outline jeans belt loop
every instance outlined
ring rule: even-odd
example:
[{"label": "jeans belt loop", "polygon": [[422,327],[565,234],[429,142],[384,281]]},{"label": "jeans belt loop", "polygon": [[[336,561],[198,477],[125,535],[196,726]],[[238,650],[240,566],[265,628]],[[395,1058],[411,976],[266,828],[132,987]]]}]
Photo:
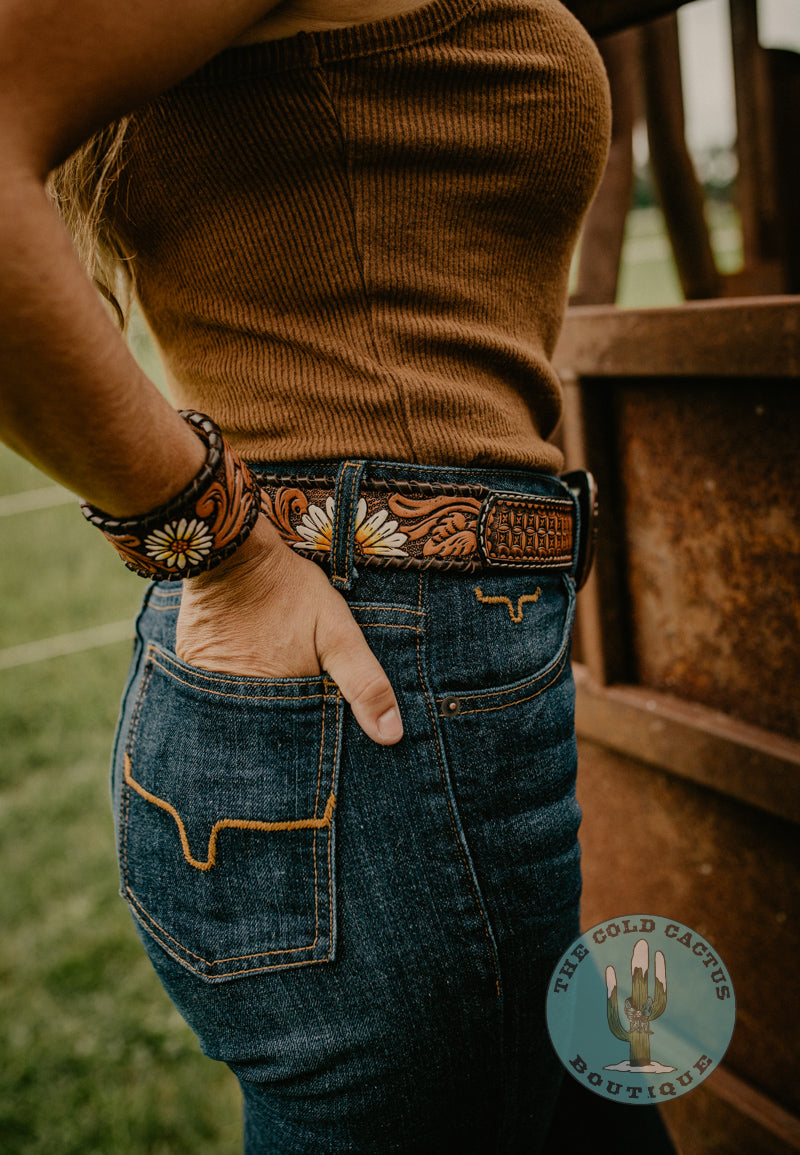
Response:
[{"label": "jeans belt loop", "polygon": [[331,582],[337,590],[349,590],[359,573],[353,564],[359,495],[361,482],[366,469],[366,461],[361,460],[351,461],[342,462],[337,473],[334,492],[334,513],[332,525],[331,560]]}]

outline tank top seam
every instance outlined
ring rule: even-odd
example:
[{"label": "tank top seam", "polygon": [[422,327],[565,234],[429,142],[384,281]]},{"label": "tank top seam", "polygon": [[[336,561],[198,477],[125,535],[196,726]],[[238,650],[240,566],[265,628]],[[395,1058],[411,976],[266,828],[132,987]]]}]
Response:
[{"label": "tank top seam", "polygon": [[373,296],[369,289],[363,246],[359,238],[353,186],[345,131],[324,66],[319,61],[315,69],[334,125],[342,160],[342,172],[347,198],[352,250],[358,273],[360,285],[363,294],[370,345],[376,366],[380,368],[386,381],[390,382],[397,402],[398,411],[405,421],[404,437],[411,461],[415,460],[415,450],[412,432],[412,419],[407,397],[401,381],[388,365],[377,333],[376,312]]}]

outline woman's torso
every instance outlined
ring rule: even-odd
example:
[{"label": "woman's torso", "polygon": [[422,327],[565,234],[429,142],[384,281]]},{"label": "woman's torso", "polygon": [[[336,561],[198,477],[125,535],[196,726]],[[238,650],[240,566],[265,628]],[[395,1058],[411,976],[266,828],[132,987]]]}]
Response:
[{"label": "woman's torso", "polygon": [[438,464],[520,466],[553,473],[561,461],[547,439],[560,415],[560,390],[549,361],[563,316],[570,258],[581,220],[605,160],[609,122],[608,96],[602,64],[591,40],[557,0],[436,0],[422,7],[386,2],[386,17],[374,21],[375,7],[348,3],[316,14],[316,3],[279,7],[245,39],[135,117],[117,211],[133,260],[139,298],[163,354],[177,403],[210,413],[242,454],[259,461],[306,461],[354,456]]}]

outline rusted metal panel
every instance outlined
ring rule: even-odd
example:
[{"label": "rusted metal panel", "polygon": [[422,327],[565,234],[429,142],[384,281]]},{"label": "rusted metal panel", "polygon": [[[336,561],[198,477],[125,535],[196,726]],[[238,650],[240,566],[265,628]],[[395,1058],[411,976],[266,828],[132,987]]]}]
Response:
[{"label": "rusted metal panel", "polygon": [[568,379],[622,376],[679,376],[800,378],[800,296],[774,297],[687,303],[679,306],[626,311],[609,306],[583,306],[569,309],[554,358],[557,371]]},{"label": "rusted metal panel", "polygon": [[624,754],[796,824],[800,825],[800,742],[734,720],[727,715],[641,686],[600,686],[583,666],[575,663],[576,699],[576,725],[579,736],[605,744]]},{"label": "rusted metal panel", "polygon": [[[800,1114],[796,1032],[790,1024],[797,1003],[782,978],[785,962],[800,955],[798,843],[796,827],[586,741],[579,742],[578,795],[585,815],[581,831],[585,888],[581,914],[584,928],[636,910],[662,913],[690,927],[718,951],[732,977],[737,999],[737,1024],[724,1064],[739,1078],[752,1085],[793,1115]],[[737,1147],[736,1118],[729,1116],[729,1146],[705,1147],[700,1134],[686,1152],[699,1155],[707,1151],[747,1152],[773,1148]],[[688,1113],[702,1090],[685,1095]]]},{"label": "rusted metal panel", "polygon": [[800,483],[800,392],[781,382],[673,381],[617,384],[616,403],[635,658],[640,683],[725,712],[733,717],[793,738],[800,738]]},{"label": "rusted metal panel", "polygon": [[[694,302],[675,308],[622,311],[607,306],[570,308],[555,359],[567,395],[562,440],[570,467],[589,465],[600,477],[603,519],[595,575],[578,603],[577,651],[592,675],[576,667],[581,765],[578,794],[584,809],[584,927],[633,910],[656,909],[680,919],[720,950],[737,987],[737,1029],[714,1095],[714,1080],[663,1112],[682,1154],[784,1155],[797,1148],[800,1107],[795,1033],[788,1028],[781,966],[800,951],[800,919],[797,823],[800,818],[800,397],[800,296]],[[756,0],[731,0],[748,267],[724,281],[723,293],[797,291],[799,62],[757,45]],[[660,97],[677,93],[674,45],[655,45],[651,56],[653,140],[667,173],[680,143],[680,101]],[[597,26],[623,18],[643,22],[661,3],[575,2]],[[683,208],[674,211],[676,246],[686,241],[689,273],[698,272]],[[590,288],[609,296],[606,267]],[[675,196],[692,195],[685,176],[675,183]],[[656,79],[653,62],[673,71],[671,80]]]}]

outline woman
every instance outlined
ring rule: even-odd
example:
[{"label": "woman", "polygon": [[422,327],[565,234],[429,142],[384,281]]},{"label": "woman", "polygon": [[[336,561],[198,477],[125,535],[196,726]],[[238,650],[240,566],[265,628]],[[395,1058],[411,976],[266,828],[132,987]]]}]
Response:
[{"label": "woman", "polygon": [[[559,388],[548,362],[563,314],[570,253],[603,164],[609,124],[604,72],[590,40],[558,0],[450,0],[325,4],[143,0],[129,10],[87,0],[64,6],[37,0],[3,0],[0,10],[3,151],[1,313],[4,439],[85,499],[85,511],[132,565],[150,578],[114,756],[114,793],[123,891],[156,970],[207,1053],[230,1064],[243,1085],[247,1152],[533,1150],[543,1141],[561,1076],[544,1030],[543,995],[554,962],[577,931],[579,879],[569,643],[581,531],[574,494],[556,477],[561,457],[546,439],[559,417]],[[44,181],[80,144],[112,124],[62,175],[61,189],[89,180],[104,242],[124,256],[179,404],[196,412],[182,419],[140,371],[84,274],[48,201]]]}]

